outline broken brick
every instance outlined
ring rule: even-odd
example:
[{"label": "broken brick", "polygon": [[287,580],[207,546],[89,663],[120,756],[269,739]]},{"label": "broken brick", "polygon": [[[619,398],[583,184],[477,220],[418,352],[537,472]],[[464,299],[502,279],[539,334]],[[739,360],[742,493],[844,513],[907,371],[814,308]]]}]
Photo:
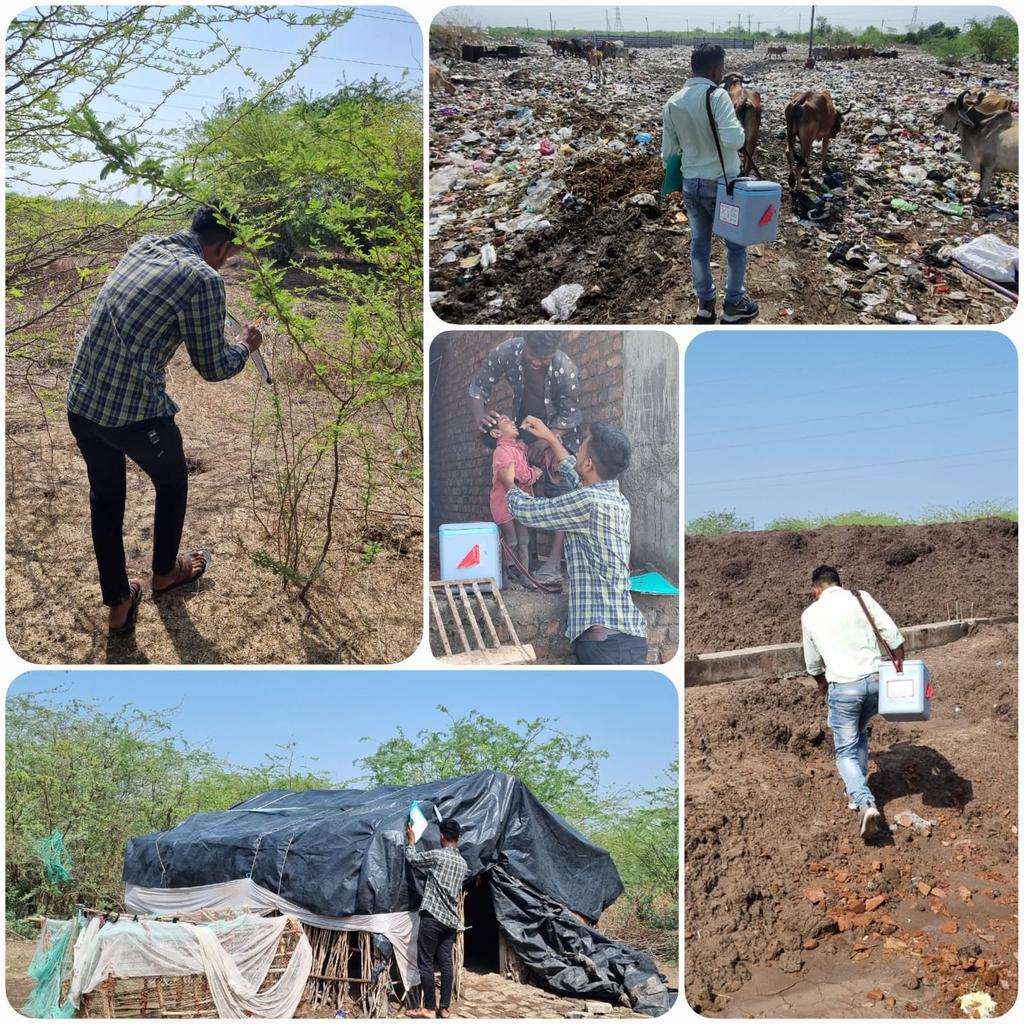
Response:
[{"label": "broken brick", "polygon": [[866,910],[873,911],[879,908],[884,903],[886,898],[885,895],[880,895],[868,899],[865,904]]},{"label": "broken brick", "polygon": [[879,989],[874,989],[866,993],[866,998],[873,1001],[879,1001],[883,999],[884,993]]}]

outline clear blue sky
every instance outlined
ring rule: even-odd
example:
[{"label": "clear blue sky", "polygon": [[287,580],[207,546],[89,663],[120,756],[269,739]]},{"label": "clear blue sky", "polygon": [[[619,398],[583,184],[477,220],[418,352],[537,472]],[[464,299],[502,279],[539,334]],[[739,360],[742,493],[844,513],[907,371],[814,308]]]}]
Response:
[{"label": "clear blue sky", "polygon": [[1017,355],[1010,341],[999,333],[978,331],[935,332],[873,330],[852,332],[752,332],[703,334],[690,343],[685,355],[685,520],[730,508],[759,528],[776,517],[832,514],[860,509],[916,517],[932,506],[962,506],[977,501],[996,501],[1017,507]]},{"label": "clear blue sky", "polygon": [[[422,32],[411,14],[396,7],[356,6],[355,15],[318,48],[316,57],[298,72],[292,84],[314,94],[328,93],[344,80],[351,83],[369,80],[375,75],[397,82],[403,79],[413,87],[422,82]],[[238,58],[268,80],[284,71],[302,46],[308,43],[317,29],[300,25],[293,27],[258,20],[220,27],[220,32],[229,43],[245,47]],[[253,83],[233,64],[214,74],[196,77],[164,104],[148,125],[153,132],[171,133],[187,127],[195,119],[201,119],[202,111],[216,106],[226,92],[233,93],[240,88],[251,95]],[[140,69],[127,76],[112,92],[145,112],[151,111],[172,79],[160,70]],[[215,36],[211,30],[181,29],[176,40],[184,49],[196,51]],[[92,108],[106,120],[126,114],[126,107],[111,95],[98,97]],[[42,185],[68,177],[66,171],[35,170],[33,178]],[[73,180],[83,182],[97,174],[101,163],[76,166]],[[316,9],[316,5],[301,7],[282,5],[282,9],[301,16]],[[129,200],[143,198],[137,187],[122,195]],[[65,93],[65,98],[76,96],[73,86]],[[132,113],[130,125],[138,124],[138,115]]]},{"label": "clear blue sky", "polygon": [[257,765],[274,746],[296,740],[299,754],[341,781],[360,774],[353,761],[375,750],[378,742],[394,736],[399,725],[411,736],[422,728],[444,728],[448,719],[435,708],[443,703],[457,718],[472,709],[511,725],[519,718],[553,717],[563,731],[589,735],[595,746],[610,752],[601,767],[601,788],[614,789],[649,785],[676,758],[678,737],[678,708],[675,688],[667,678],[652,671],[500,671],[492,672],[263,670],[169,671],[171,670],[46,670],[24,673],[9,686],[11,694],[62,687],[63,699],[99,700],[112,712],[127,702],[151,710],[180,706],[173,718],[174,728],[193,744],[204,744],[220,757],[237,764]]},{"label": "clear blue sky", "polygon": [[[648,22],[651,30],[685,31],[686,27],[712,29],[712,24],[735,23],[741,14],[744,28],[750,15],[752,29],[760,21],[763,30],[808,28],[811,5],[735,4],[721,5],[695,5],[663,6],[626,4],[618,5],[625,31],[644,31]],[[454,21],[469,21],[485,26],[525,26],[527,18],[531,27],[548,27],[550,13],[556,26],[605,29],[607,16],[614,27],[616,5],[542,6],[500,4],[490,7],[467,5],[454,6],[459,16],[451,15]],[[817,6],[816,17],[826,17],[833,26],[860,29],[873,25],[880,28],[883,22],[901,32],[906,31],[915,10],[913,5],[864,4],[857,6]],[[918,23],[926,25],[941,21],[949,25],[962,25],[970,18],[982,19],[1008,13],[997,6],[923,5],[918,7]]]}]

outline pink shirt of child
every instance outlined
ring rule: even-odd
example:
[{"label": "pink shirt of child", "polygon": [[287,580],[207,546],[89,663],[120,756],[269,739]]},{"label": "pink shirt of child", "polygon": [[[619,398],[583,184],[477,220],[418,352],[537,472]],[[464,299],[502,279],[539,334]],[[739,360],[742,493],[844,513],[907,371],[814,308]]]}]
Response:
[{"label": "pink shirt of child", "polygon": [[500,525],[511,522],[515,519],[507,508],[505,488],[499,478],[500,471],[510,464],[515,466],[515,484],[528,494],[533,494],[533,485],[542,475],[542,469],[529,466],[527,459],[527,444],[516,439],[503,438],[498,440],[492,459],[492,486],[489,500],[491,513],[495,523]]}]

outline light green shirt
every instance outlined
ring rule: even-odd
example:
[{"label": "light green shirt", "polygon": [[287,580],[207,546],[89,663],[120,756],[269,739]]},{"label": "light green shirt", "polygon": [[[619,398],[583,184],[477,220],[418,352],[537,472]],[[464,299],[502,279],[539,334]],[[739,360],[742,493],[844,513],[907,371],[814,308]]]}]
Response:
[{"label": "light green shirt", "polygon": [[[721,177],[722,170],[707,114],[705,98],[708,88],[715,86],[711,79],[694,77],[687,80],[682,89],[671,97],[665,105],[663,112],[662,161],[666,161],[675,154],[681,154],[681,170],[683,178],[699,178],[715,180]],[[717,87],[711,97],[711,106],[717,127],[728,178],[740,175],[740,162],[738,152],[745,142],[744,130],[737,117],[730,97],[724,89]]]},{"label": "light green shirt", "polygon": [[[825,674],[828,682],[841,683],[855,681],[878,671],[883,656],[871,624],[853,593],[837,585],[825,589],[817,600],[803,612],[801,618],[805,664],[809,675]],[[859,591],[881,635],[894,650],[904,643],[904,638],[889,615],[866,591]]]}]

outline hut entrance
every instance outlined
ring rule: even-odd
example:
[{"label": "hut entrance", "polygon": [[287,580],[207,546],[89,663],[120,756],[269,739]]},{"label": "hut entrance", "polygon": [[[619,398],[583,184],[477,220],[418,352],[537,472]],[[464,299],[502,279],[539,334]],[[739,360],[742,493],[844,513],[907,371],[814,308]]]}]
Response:
[{"label": "hut entrance", "polygon": [[496,972],[499,968],[499,929],[494,909],[489,870],[471,881],[465,890],[464,913],[464,923],[469,930],[464,933],[464,967],[476,973]]}]

